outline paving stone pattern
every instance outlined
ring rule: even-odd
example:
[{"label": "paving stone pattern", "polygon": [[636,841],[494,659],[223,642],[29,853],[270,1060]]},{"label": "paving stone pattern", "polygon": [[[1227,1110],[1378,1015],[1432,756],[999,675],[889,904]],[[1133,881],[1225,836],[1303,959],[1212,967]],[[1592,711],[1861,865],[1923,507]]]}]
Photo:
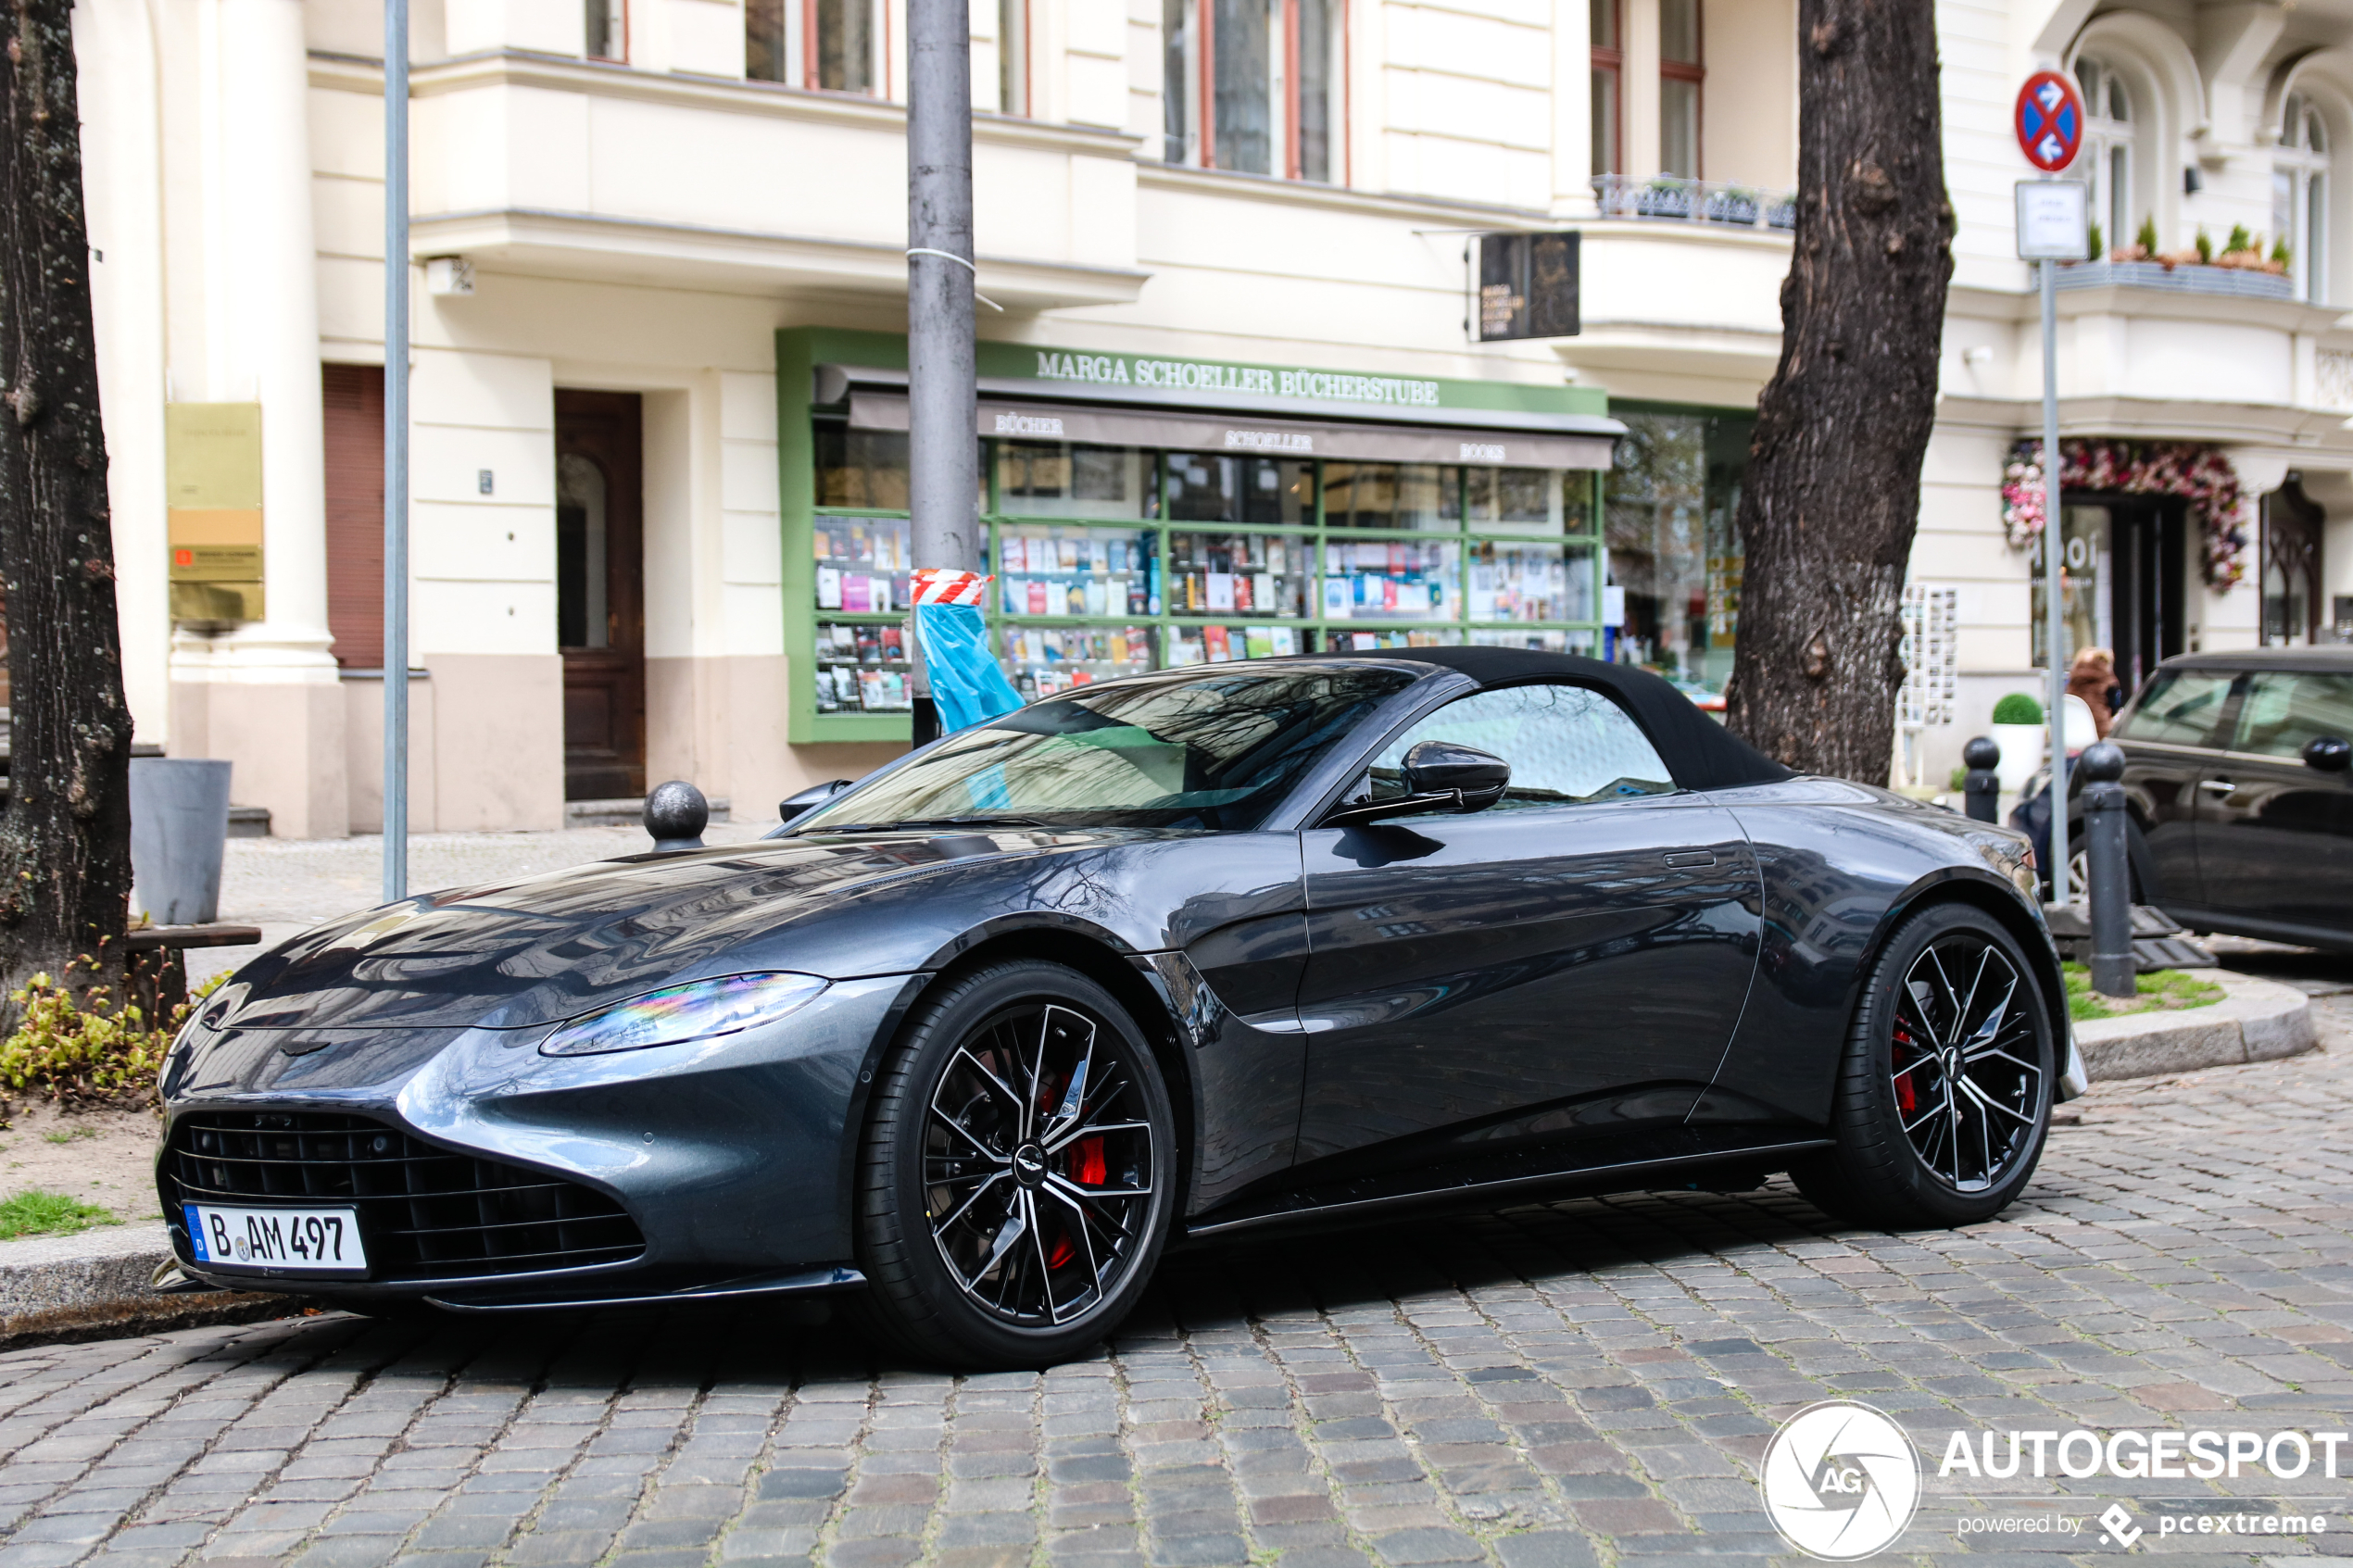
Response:
[{"label": "paving stone pattern", "polygon": [[[0,1355],[0,1568],[73,1563],[327,1567],[821,1562],[846,1568],[1386,1563],[1577,1568],[1791,1555],[1767,1525],[1752,1475],[1774,1425],[1811,1400],[1850,1395],[1896,1414],[1930,1462],[1927,1500],[1893,1558],[1957,1555],[2042,1563],[2116,1555],[2094,1537],[1959,1537],[1957,1519],[1991,1509],[2088,1515],[2121,1497],[2149,1524],[2163,1510],[2343,1498],[2350,1483],[1939,1482],[1932,1472],[1950,1431],[1986,1428],[2343,1428],[2353,1405],[2353,998],[2322,999],[2331,1047],[2294,1060],[2100,1087],[2057,1134],[2032,1196],[1997,1224],[1903,1236],[1835,1228],[1780,1183],[1755,1193],[1641,1195],[1188,1253],[1169,1261],[1149,1309],[1101,1355],[1045,1372],[954,1378],[876,1363],[848,1333],[756,1310],[387,1324],[337,1315]],[[2342,1536],[2170,1545],[2165,1555],[2242,1562],[2353,1542]]]}]

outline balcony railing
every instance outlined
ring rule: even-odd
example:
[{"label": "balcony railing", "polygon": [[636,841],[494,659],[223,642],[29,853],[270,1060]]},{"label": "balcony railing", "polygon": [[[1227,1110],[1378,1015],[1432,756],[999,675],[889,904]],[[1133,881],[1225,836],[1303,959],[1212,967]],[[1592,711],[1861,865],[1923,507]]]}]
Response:
[{"label": "balcony railing", "polygon": [[1667,176],[1641,179],[1606,174],[1591,180],[1603,218],[1694,221],[1789,232],[1795,228],[1795,194]]}]

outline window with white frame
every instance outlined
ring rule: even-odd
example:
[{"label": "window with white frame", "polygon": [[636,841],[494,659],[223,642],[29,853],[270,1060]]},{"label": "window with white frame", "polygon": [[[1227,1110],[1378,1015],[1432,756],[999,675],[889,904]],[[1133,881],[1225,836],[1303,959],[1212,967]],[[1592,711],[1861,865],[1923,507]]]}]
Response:
[{"label": "window with white frame", "polygon": [[2285,101],[2280,137],[2273,157],[2273,232],[2287,248],[2290,272],[2297,296],[2318,304],[2325,300],[2326,240],[2328,225],[2328,133],[2318,107],[2300,94],[2290,94]]},{"label": "window with white frame", "polygon": [[1659,52],[1660,172],[1689,179],[1701,176],[1702,91],[1704,77],[1700,0],[1659,0]]},{"label": "window with white frame", "polygon": [[2133,217],[2134,129],[2132,97],[2122,78],[2106,61],[2086,56],[2076,62],[2075,72],[2086,110],[2083,166],[2090,175],[2092,221],[2101,226],[2104,246],[2109,250],[2133,244],[2137,231]]},{"label": "window with white frame", "polygon": [[620,61],[626,60],[626,0],[585,0],[585,53],[589,58]]},{"label": "window with white frame", "polygon": [[1028,0],[997,0],[998,32],[996,40],[999,94],[998,111],[1006,115],[1026,116],[1029,111],[1028,54]]},{"label": "window with white frame", "polygon": [[1330,183],[1341,178],[1345,0],[1164,0],[1164,157],[1171,162]]},{"label": "window with white frame", "polygon": [[875,44],[877,34],[875,0],[745,0],[746,76],[752,80],[791,83],[808,88],[870,94],[876,91]]}]

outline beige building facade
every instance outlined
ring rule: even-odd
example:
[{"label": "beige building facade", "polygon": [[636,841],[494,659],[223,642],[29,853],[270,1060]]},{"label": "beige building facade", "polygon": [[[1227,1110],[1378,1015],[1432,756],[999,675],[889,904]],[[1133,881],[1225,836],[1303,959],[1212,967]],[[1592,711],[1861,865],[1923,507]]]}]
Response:
[{"label": "beige building facade", "polygon": [[[1580,648],[1652,664],[1714,701],[1736,647],[1740,563],[1730,530],[1753,405],[1776,357],[1796,137],[1793,0],[979,0],[974,10],[975,145],[986,456],[994,613],[1009,671],[1033,692],[1134,667],[1310,647],[1478,639]],[[573,804],[683,776],[751,817],[807,782],[856,775],[903,747],[903,453],[904,38],[900,0],[422,0],[412,29],[412,824],[421,831],[557,827]],[[235,795],[287,837],[333,837],[380,824],[383,156],[379,12],[353,0],[85,0],[77,13],[90,221],[130,697],[142,741],[237,763]],[[2198,499],[2157,489],[2082,491],[2064,523],[2082,538],[2081,633],[2158,651],[2257,642],[2353,625],[2353,340],[2330,300],[2353,300],[2353,235],[2328,160],[2353,126],[2353,6],[1982,5],[1941,3],[1949,175],[1961,236],[1914,575],[1957,604],[1957,698],[1913,744],[1917,771],[1941,770],[2035,661],[2029,560],[2005,532],[2002,476],[2040,387],[2032,295],[2011,252],[2009,94],[2036,65],[2087,69],[2103,82],[2095,201],[2178,252],[2239,226],[2288,244],[2284,271],[2131,262],[2078,270],[2061,295],[2063,424],[2070,438],[2191,444],[2245,491],[2246,583],[2207,587]],[[1469,235],[1576,231],[1583,330],[1545,340],[1476,343]],[[254,507],[196,493],[182,405],[258,410]],[[2303,552],[2265,586],[2265,522]]]}]

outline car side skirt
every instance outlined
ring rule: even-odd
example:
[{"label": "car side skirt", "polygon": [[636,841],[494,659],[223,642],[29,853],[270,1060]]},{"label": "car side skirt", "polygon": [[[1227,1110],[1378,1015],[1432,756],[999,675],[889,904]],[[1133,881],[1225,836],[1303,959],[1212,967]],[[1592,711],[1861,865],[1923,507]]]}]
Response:
[{"label": "car side skirt", "polygon": [[1468,1179],[1443,1167],[1409,1169],[1327,1189],[1295,1191],[1208,1213],[1186,1223],[1185,1234],[1189,1239],[1294,1223],[1309,1225],[1418,1207],[1480,1208],[1504,1197],[1551,1188],[1563,1198],[1636,1189],[1660,1185],[1646,1178],[1680,1173],[1697,1176],[1729,1168],[1766,1173],[1785,1167],[1787,1160],[1832,1145],[1828,1137],[1806,1137],[1744,1144],[1599,1164],[1570,1164],[1541,1171],[1495,1174],[1485,1179]]}]

